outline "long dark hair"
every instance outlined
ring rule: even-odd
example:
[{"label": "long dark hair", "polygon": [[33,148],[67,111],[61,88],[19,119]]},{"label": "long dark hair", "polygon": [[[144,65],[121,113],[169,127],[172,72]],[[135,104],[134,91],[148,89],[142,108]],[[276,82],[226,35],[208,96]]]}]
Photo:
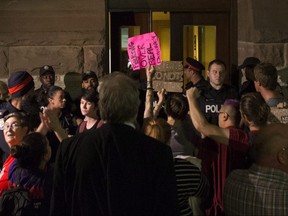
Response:
[{"label": "long dark hair", "polygon": [[28,134],[23,138],[23,139],[20,145],[15,145],[11,147],[11,155],[18,160],[18,162],[21,168],[28,169],[34,171],[38,170],[41,163],[44,157],[47,152],[47,140],[45,136],[39,133],[35,132]]},{"label": "long dark hair", "polygon": [[53,85],[49,87],[46,93],[43,91],[41,95],[39,97],[38,102],[39,100],[39,105],[42,106],[47,106],[49,103],[49,98],[53,98],[56,93],[56,92],[60,91],[64,91],[61,87]]}]

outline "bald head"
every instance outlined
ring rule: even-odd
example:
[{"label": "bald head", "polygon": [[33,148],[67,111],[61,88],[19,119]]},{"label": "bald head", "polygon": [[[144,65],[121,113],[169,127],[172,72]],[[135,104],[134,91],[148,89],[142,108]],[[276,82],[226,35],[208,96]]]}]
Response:
[{"label": "bald head", "polygon": [[275,123],[266,126],[260,130],[255,139],[255,160],[257,164],[270,167],[277,168],[283,170],[288,171],[288,125],[280,123]]}]

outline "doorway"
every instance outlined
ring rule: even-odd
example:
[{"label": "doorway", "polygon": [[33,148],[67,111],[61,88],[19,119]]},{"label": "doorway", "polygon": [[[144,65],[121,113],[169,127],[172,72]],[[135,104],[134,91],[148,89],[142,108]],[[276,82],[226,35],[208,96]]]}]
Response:
[{"label": "doorway", "polygon": [[[231,65],[231,50],[229,14],[225,13],[197,13],[149,11],[145,12],[109,12],[110,19],[109,56],[109,72],[118,71],[129,72],[128,64],[127,45],[128,38],[136,35],[154,31],[157,35],[160,41],[162,61],[185,61],[186,57],[190,56],[202,62],[206,69],[210,61],[216,58],[223,60],[227,65]],[[231,84],[231,74],[228,67],[227,82]]]}]

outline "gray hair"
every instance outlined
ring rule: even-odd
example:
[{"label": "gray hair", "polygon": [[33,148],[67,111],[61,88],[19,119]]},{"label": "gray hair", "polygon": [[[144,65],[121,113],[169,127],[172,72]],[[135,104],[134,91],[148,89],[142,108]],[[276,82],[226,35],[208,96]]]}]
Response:
[{"label": "gray hair", "polygon": [[139,92],[138,87],[135,81],[126,75],[120,72],[113,72],[113,73],[104,77],[101,81],[99,87],[99,105],[100,115],[103,120],[112,123],[123,123],[128,121],[131,122],[135,122],[139,107],[140,102],[139,97]]}]

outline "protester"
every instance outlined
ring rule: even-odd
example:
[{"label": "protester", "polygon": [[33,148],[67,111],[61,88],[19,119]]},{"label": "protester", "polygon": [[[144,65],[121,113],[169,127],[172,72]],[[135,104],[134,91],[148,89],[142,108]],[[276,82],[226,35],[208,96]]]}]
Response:
[{"label": "protester", "polygon": [[[25,136],[19,145],[15,145],[11,147],[11,154],[15,159],[12,163],[9,169],[9,180],[10,188],[17,187],[21,186],[29,191],[29,196],[32,202],[35,202],[36,206],[33,208],[29,209],[29,215],[49,215],[50,202],[52,187],[52,170],[48,166],[48,162],[51,156],[51,149],[47,139],[45,136],[35,132],[29,134]],[[10,206],[5,206],[8,208]]]},{"label": "protester", "polygon": [[66,107],[66,101],[65,94],[64,90],[60,87],[55,85],[48,88],[47,93],[42,100],[44,105],[42,108],[42,121],[36,132],[39,132],[46,136],[52,149],[52,154],[50,162],[53,163],[56,157],[56,153],[61,141],[69,136],[73,136],[75,134],[77,127],[73,120],[73,116]]},{"label": "protester", "polygon": [[254,83],[255,85],[256,91],[260,93],[266,102],[270,107],[276,107],[278,103],[285,101],[283,96],[280,92],[278,88],[278,84],[277,80],[278,78],[278,74],[277,70],[273,64],[269,63],[260,63],[255,67],[254,71],[255,75],[255,79]]},{"label": "protester", "polygon": [[246,168],[252,163],[248,158],[248,154],[251,149],[252,141],[253,137],[260,129],[266,125],[270,109],[259,93],[248,93],[241,97],[240,108],[241,116],[245,125],[249,128],[250,132],[245,132],[244,130],[237,128],[240,117],[237,113],[237,107],[235,110],[234,102],[228,100],[226,104],[221,107],[218,118],[219,118],[219,127],[208,122],[201,112],[198,106],[197,99],[200,94],[198,88],[192,88],[187,91],[187,96],[190,109],[190,116],[195,127],[202,135],[210,139],[205,139],[204,148],[200,149],[199,156],[202,161],[202,166],[209,178],[211,183],[215,187],[213,188],[214,194],[212,200],[211,206],[207,207],[206,213],[209,215],[219,215],[223,214],[223,205],[222,196],[224,183],[228,175],[233,169],[242,168]]},{"label": "protester", "polygon": [[[209,183],[206,177],[201,171],[199,167],[200,166],[199,162],[197,165],[197,160],[189,155],[182,154],[178,154],[174,159],[174,164],[176,176],[177,183],[177,187],[178,207],[180,211],[180,215],[199,215],[199,209],[201,205],[198,206],[197,212],[193,211],[189,204],[189,199],[193,197],[200,200],[200,204],[208,197],[209,187]],[[170,140],[171,132],[171,128],[169,124],[165,120],[161,118],[155,119],[151,118],[147,119],[143,126],[143,132],[147,135],[156,139],[163,143],[168,145]],[[201,214],[203,210],[200,209]]]},{"label": "protester", "polygon": [[54,184],[52,198],[51,215],[164,215],[177,215],[177,206],[176,183],[171,148],[135,130],[135,126],[139,103],[139,93],[137,84],[123,73],[115,72],[105,78],[99,87],[99,108],[101,117],[105,123],[101,128],[76,135],[72,138],[63,141],[58,152],[55,168]]},{"label": "protester", "polygon": [[[3,127],[3,120],[4,116],[10,113],[14,112],[18,112],[25,111],[31,117],[30,121],[34,123],[35,115],[39,116],[36,108],[36,112],[31,106],[26,106],[26,104],[31,104],[30,101],[34,94],[34,83],[33,78],[28,72],[24,71],[18,71],[11,74],[8,80],[8,86],[9,94],[11,95],[11,99],[8,101],[0,104],[0,111],[2,115],[1,123]],[[10,149],[4,138],[3,132],[1,129],[0,133],[0,137],[1,167],[7,158],[10,153]],[[37,125],[37,119],[35,123]]]},{"label": "protester", "polygon": [[226,215],[271,215],[284,216],[288,215],[288,201],[287,197],[288,191],[288,156],[287,152],[288,128],[287,124],[274,123],[276,124],[271,124],[260,130],[255,139],[255,146],[256,148],[254,156],[255,162],[249,169],[239,170],[233,171],[229,176],[225,184],[224,193],[224,209]]},{"label": "protester", "polygon": [[[10,148],[15,145],[19,145],[21,142],[24,136],[30,132],[31,128],[28,117],[24,113],[20,112],[14,112],[5,116],[4,120],[4,124],[3,131],[5,140],[9,147],[9,152],[10,152]],[[0,197],[4,190],[8,189],[9,186],[8,181],[8,172],[11,165],[15,159],[10,153],[9,155],[3,165],[3,167],[0,173]]]},{"label": "protester", "polygon": [[174,156],[181,155],[186,155],[195,156],[198,154],[198,150],[197,146],[199,145],[200,140],[200,136],[194,127],[188,114],[189,109],[188,102],[186,97],[179,93],[170,94],[165,103],[165,111],[167,115],[167,121],[171,128],[171,138],[169,144],[172,150]]},{"label": "protester", "polygon": [[98,93],[95,89],[91,88],[93,89],[87,90],[82,94],[80,104],[80,109],[83,116],[85,116],[85,120],[81,122],[77,129],[77,133],[82,133],[82,132],[98,128],[102,126],[103,122],[100,117],[100,115],[98,105],[99,98]]}]

